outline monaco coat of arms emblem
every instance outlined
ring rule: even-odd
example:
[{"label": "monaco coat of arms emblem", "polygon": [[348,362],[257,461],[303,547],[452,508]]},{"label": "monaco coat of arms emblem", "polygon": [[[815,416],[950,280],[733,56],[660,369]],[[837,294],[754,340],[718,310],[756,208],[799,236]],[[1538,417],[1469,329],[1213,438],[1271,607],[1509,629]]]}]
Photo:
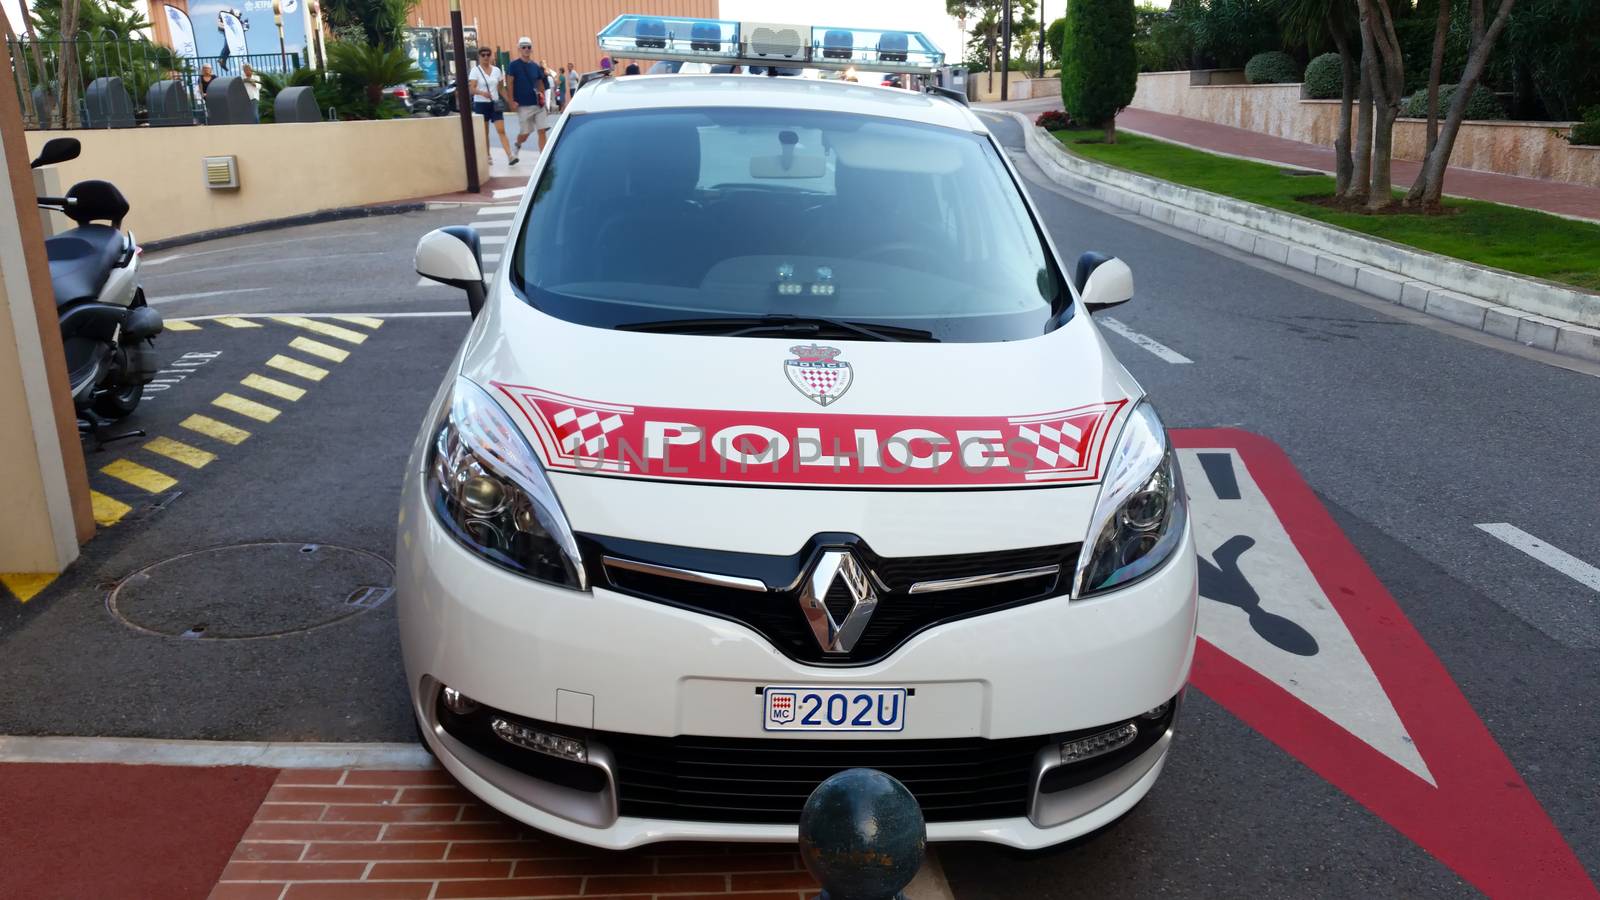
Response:
[{"label": "monaco coat of arms emblem", "polygon": [[789,348],[797,358],[784,361],[784,371],[791,384],[804,395],[821,406],[827,406],[836,401],[847,391],[853,381],[853,371],[850,363],[836,359],[842,351],[834,347],[814,345],[802,345]]}]

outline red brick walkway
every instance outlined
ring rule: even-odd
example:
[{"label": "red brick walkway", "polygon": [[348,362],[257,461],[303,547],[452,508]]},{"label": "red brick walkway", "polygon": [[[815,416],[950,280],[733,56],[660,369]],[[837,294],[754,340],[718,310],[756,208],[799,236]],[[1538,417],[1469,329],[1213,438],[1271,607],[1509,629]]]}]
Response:
[{"label": "red brick walkway", "polygon": [[[1334,170],[1334,154],[1330,147],[1297,142],[1199,120],[1132,108],[1123,110],[1117,117],[1118,126],[1191,146],[1329,172]],[[1537,209],[1558,214],[1600,220],[1600,189],[1570,183],[1518,177],[1452,167],[1447,171],[1446,190],[1448,194]],[[1398,187],[1410,186],[1420,168],[1419,163],[1395,159],[1393,163],[1393,180]]]},{"label": "red brick walkway", "polygon": [[623,853],[600,851],[533,832],[476,801],[441,770],[396,771],[310,769],[282,771],[237,845],[210,900],[453,900],[515,897],[650,900],[802,900],[818,890],[791,845],[661,844]]}]

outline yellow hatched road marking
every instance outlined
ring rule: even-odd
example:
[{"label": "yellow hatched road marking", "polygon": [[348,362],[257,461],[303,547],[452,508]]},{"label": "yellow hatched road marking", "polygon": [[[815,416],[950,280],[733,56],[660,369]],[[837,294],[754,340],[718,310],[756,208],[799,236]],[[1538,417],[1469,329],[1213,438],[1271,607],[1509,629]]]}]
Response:
[{"label": "yellow hatched road marking", "polygon": [[177,480],[158,471],[125,459],[118,459],[101,468],[101,472],[152,493],[168,490],[177,484]]},{"label": "yellow hatched road marking", "polygon": [[218,406],[262,422],[271,422],[279,415],[279,411],[272,407],[226,392],[214,399],[212,403]]},{"label": "yellow hatched road marking", "polygon": [[264,376],[252,373],[241,380],[241,384],[292,402],[298,400],[306,393],[305,389],[301,388]]},{"label": "yellow hatched road marking", "polygon": [[122,519],[127,513],[131,512],[131,507],[109,496],[97,491],[91,491],[91,499],[93,514],[96,523],[103,527],[108,527],[114,525]]},{"label": "yellow hatched road marking", "polygon": [[0,583],[6,587],[19,602],[26,603],[51,583],[58,577],[56,573],[0,573]]},{"label": "yellow hatched road marking", "polygon": [[257,328],[262,327],[260,324],[243,318],[230,316],[216,318],[214,321],[232,328]]},{"label": "yellow hatched road marking", "polygon": [[335,362],[343,362],[348,356],[350,352],[318,341],[303,337],[296,337],[290,342],[289,347]]},{"label": "yellow hatched road marking", "polygon": [[182,422],[180,426],[235,446],[241,443],[250,436],[250,432],[227,424],[203,415],[196,414],[190,416]]},{"label": "yellow hatched road marking", "polygon": [[361,344],[368,338],[364,333],[325,322],[298,316],[279,316],[274,319],[282,323],[296,326],[312,332],[354,344]]},{"label": "yellow hatched road marking", "polygon": [[328,370],[282,355],[276,355],[267,361],[266,365],[301,377],[313,381],[320,381],[328,375]]},{"label": "yellow hatched road marking", "polygon": [[196,331],[201,330],[201,327],[191,322],[183,321],[168,321],[164,322],[164,329],[171,331]]},{"label": "yellow hatched road marking", "polygon": [[334,319],[375,329],[381,327],[384,323],[384,319],[369,316],[355,315],[334,315]]},{"label": "yellow hatched road marking", "polygon": [[158,437],[144,445],[144,449],[193,468],[199,469],[216,459],[214,454],[170,438]]}]

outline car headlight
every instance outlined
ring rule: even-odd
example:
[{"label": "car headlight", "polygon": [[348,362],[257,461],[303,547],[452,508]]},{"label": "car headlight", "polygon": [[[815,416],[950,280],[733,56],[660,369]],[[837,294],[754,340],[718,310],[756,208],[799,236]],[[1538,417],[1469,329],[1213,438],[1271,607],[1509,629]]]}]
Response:
[{"label": "car headlight", "polygon": [[1185,500],[1180,471],[1161,421],[1150,403],[1142,402],[1131,413],[1112,454],[1076,572],[1074,597],[1082,598],[1120,587],[1151,572],[1172,554],[1181,540],[1186,517]]},{"label": "car headlight", "polygon": [[483,388],[464,378],[457,377],[445,414],[435,430],[427,472],[427,494],[437,514],[460,542],[497,565],[533,579],[577,590],[588,590],[578,545],[551,486],[530,445],[508,415]]}]

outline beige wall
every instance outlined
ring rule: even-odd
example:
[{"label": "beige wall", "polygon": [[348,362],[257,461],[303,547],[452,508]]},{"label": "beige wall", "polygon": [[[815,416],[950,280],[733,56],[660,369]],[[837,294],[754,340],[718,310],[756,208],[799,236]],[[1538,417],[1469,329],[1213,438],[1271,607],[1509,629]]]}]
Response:
[{"label": "beige wall", "polygon": [[[1009,72],[1008,100],[1033,99],[1060,96],[1059,72],[1047,71],[1047,77],[1043,79],[1033,78],[1028,72]],[[999,102],[1002,79],[997,71],[991,79],[988,73],[976,72],[968,74],[969,82],[973,87],[971,96],[978,102]]]},{"label": "beige wall", "polygon": [[[1336,100],[1300,100],[1300,85],[1190,85],[1188,72],[1141,74],[1132,107],[1207,121],[1292,140],[1331,145],[1336,134],[1339,104]],[[1451,164],[1463,168],[1600,187],[1600,148],[1571,147],[1562,137],[1570,123],[1497,122],[1470,122],[1463,125],[1452,153]],[[1420,160],[1424,154],[1426,135],[1424,120],[1401,119],[1396,124],[1394,154],[1397,159]]]},{"label": "beige wall", "polygon": [[[39,132],[27,132],[28,147],[34,153],[51,137],[70,134],[83,142],[80,159],[56,167],[62,185],[93,178],[111,181],[127,196],[131,211],[125,223],[143,242],[342,207],[358,206],[464,191],[465,184],[459,120],[453,116],[393,120]],[[236,155],[240,186],[238,190],[210,190],[204,185],[202,157]],[[480,180],[488,180],[488,165],[480,119],[475,119]]]}]

